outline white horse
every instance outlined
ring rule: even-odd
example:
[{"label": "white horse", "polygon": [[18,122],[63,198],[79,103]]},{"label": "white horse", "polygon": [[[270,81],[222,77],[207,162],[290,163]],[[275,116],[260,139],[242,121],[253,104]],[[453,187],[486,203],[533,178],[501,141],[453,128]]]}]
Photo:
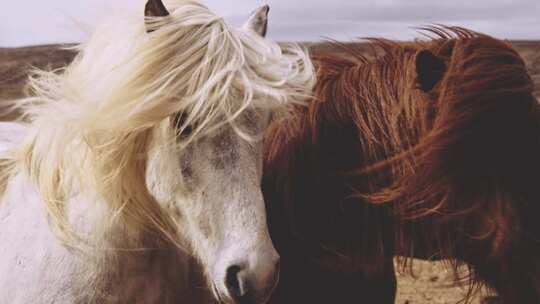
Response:
[{"label": "white horse", "polygon": [[296,45],[279,46],[264,39],[268,6],[258,9],[243,28],[231,28],[223,20],[195,1],[175,1],[167,10],[160,0],[148,0],[145,18],[118,20],[98,29],[87,44],[82,45],[75,61],[60,73],[38,72],[29,79],[35,96],[16,103],[24,109],[28,124],[0,123],[0,304],[79,303],[202,303],[194,297],[199,287],[190,285],[188,253],[197,259],[216,298],[225,303],[265,303],[277,281],[279,259],[268,234],[260,185],[261,173],[261,143],[257,139],[267,126],[270,115],[278,115],[292,103],[301,102],[310,93],[314,80],[314,71],[307,54]]}]

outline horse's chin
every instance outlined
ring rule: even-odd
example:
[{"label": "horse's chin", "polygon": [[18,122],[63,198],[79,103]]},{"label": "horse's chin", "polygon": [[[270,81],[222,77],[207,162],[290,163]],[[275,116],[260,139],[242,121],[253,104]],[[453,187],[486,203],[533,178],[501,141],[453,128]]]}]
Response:
[{"label": "horse's chin", "polygon": [[[257,297],[249,296],[236,299],[232,299],[226,292],[220,292],[220,291],[214,282],[212,282],[211,287],[212,293],[216,301],[220,304],[265,304],[269,302],[273,291],[275,287],[274,285],[269,292],[263,297]],[[277,286],[277,280],[276,283]]]},{"label": "horse's chin", "polygon": [[215,298],[219,304],[225,304],[226,302],[222,300],[222,298],[219,291],[218,290],[215,284],[215,283],[212,282],[212,292]]}]

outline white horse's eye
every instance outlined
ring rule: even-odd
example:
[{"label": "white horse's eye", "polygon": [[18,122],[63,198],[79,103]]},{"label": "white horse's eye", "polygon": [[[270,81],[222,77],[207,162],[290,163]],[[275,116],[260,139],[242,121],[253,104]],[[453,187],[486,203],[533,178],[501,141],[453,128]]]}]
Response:
[{"label": "white horse's eye", "polygon": [[186,125],[185,122],[187,115],[183,113],[177,113],[174,117],[173,121],[173,125],[176,129],[178,134],[176,135],[184,137],[191,135],[194,129],[192,125]]}]

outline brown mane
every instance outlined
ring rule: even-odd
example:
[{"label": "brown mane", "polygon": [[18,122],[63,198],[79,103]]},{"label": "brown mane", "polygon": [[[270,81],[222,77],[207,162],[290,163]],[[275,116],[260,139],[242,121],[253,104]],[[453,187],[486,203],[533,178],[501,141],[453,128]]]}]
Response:
[{"label": "brown mane", "polygon": [[[427,41],[400,43],[378,39],[371,39],[385,54],[367,57],[352,46],[337,45],[346,51],[342,55],[316,54],[312,56],[318,66],[318,81],[310,107],[298,107],[291,118],[275,124],[266,137],[265,176],[263,185],[269,206],[269,225],[275,236],[275,243],[286,251],[288,244],[280,238],[288,238],[295,250],[304,250],[316,259],[336,269],[377,269],[385,257],[394,253],[409,256],[435,257],[449,260],[454,267],[463,261],[474,263],[474,259],[495,259],[513,253],[523,239],[539,239],[540,224],[531,214],[540,214],[539,197],[534,176],[540,171],[540,115],[538,103],[533,96],[533,85],[522,59],[509,43],[457,27],[431,27],[423,30],[433,37]],[[422,50],[427,50],[443,60],[446,70],[441,80],[427,92],[421,91],[416,74],[415,59]],[[280,214],[284,214],[294,236],[286,236],[286,229],[279,226]],[[482,245],[478,248],[467,250],[471,239]]]}]

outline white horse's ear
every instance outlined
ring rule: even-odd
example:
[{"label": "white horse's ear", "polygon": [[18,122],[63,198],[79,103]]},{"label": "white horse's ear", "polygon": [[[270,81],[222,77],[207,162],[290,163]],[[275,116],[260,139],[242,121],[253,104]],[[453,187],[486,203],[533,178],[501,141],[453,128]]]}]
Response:
[{"label": "white horse's ear", "polygon": [[[148,0],[145,6],[145,17],[162,17],[169,16],[170,14],[161,0]],[[147,32],[151,32],[155,29],[150,26],[148,22],[146,24]]]},{"label": "white horse's ear", "polygon": [[265,37],[267,32],[268,22],[268,13],[270,9],[268,5],[263,5],[254,11],[246,22],[244,23],[243,28],[249,30],[251,30],[263,37]]}]

